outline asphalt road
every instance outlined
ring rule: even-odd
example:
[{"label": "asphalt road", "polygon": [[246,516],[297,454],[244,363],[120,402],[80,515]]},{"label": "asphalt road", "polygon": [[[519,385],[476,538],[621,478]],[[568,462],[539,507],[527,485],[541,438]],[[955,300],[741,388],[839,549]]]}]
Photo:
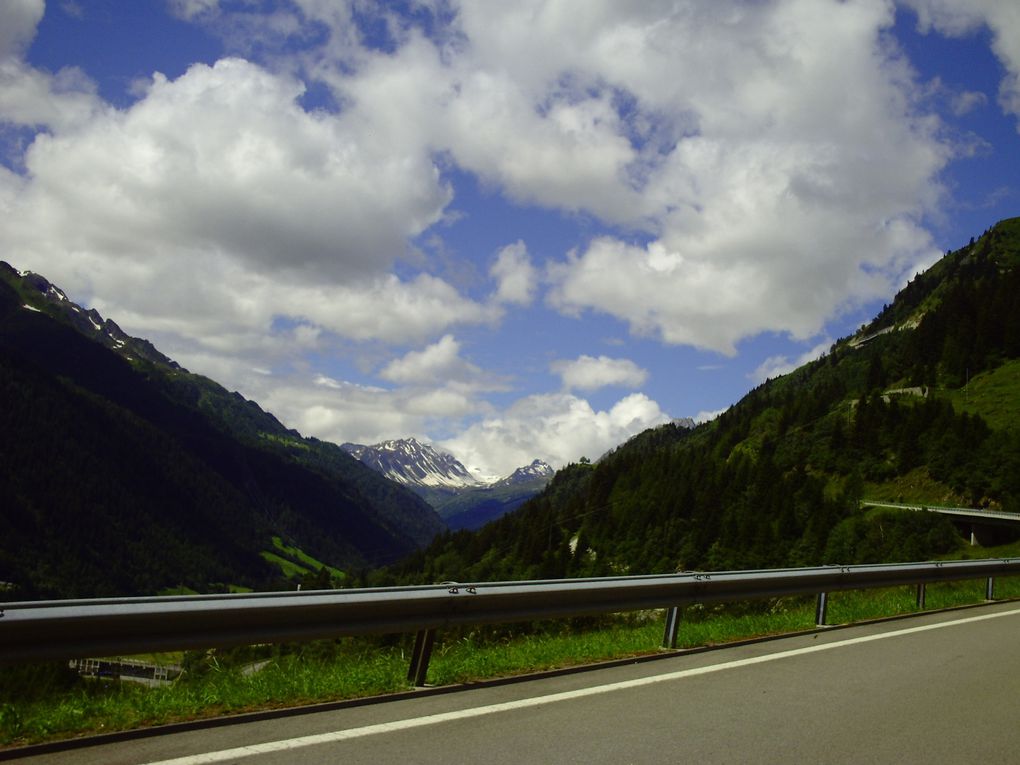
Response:
[{"label": "asphalt road", "polygon": [[250,765],[329,763],[716,763],[1020,763],[1020,604],[1002,604],[780,639],[567,675],[239,725],[234,725],[22,758],[24,765],[115,765],[227,763]]}]

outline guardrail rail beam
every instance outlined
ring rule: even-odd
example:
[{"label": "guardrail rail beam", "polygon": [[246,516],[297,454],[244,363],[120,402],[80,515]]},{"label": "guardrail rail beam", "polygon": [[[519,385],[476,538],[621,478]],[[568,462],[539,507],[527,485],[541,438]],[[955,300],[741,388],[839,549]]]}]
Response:
[{"label": "guardrail rail beam", "polygon": [[663,575],[316,591],[0,603],[0,664],[91,656],[110,656],[374,634],[417,633],[419,639],[409,674],[411,683],[424,684],[435,630],[448,626],[497,624],[668,608],[663,644],[674,647],[682,607],[695,603],[713,603],[792,596],[819,595],[816,623],[825,625],[828,594],[839,591],[920,584],[922,606],[924,583],[985,579],[988,600],[994,599],[994,576],[1020,575],[1020,559],[988,559],[919,563],[821,567],[751,571],[691,572]]}]

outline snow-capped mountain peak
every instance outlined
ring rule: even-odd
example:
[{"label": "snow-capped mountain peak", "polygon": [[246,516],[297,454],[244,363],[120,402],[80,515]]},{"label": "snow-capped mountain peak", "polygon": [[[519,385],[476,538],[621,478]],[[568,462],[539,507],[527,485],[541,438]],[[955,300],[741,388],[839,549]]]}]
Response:
[{"label": "snow-capped mountain peak", "polygon": [[0,269],[19,278],[25,294],[31,296],[23,307],[29,310],[61,315],[78,331],[130,360],[140,358],[176,369],[181,369],[177,363],[160,352],[146,339],[129,336],[113,320],[105,319],[96,309],[86,309],[70,300],[62,289],[51,283],[45,277],[30,271],[19,271],[0,260]]},{"label": "snow-capped mountain peak", "polygon": [[481,483],[469,470],[452,455],[438,450],[413,438],[386,441],[370,446],[348,443],[343,444],[342,448],[370,467],[393,480],[406,485],[435,488],[461,488],[477,486]]},{"label": "snow-capped mountain peak", "polygon": [[501,479],[481,479],[450,454],[438,450],[413,438],[406,438],[382,442],[371,446],[351,443],[343,443],[340,447],[373,470],[407,486],[425,499],[453,529],[476,528],[514,509],[543,489],[555,472],[551,466],[538,459]]},{"label": "snow-capped mountain peak", "polygon": [[507,486],[543,480],[548,480],[555,472],[552,467],[545,462],[539,459],[535,459],[530,465],[518,468],[509,476],[495,483],[494,486]]}]

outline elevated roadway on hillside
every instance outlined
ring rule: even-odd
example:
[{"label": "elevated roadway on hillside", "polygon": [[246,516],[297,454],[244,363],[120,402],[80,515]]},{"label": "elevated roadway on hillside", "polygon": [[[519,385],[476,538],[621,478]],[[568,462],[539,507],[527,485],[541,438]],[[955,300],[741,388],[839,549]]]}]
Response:
[{"label": "elevated roadway on hillside", "polygon": [[675,654],[661,659],[503,684],[485,684],[449,693],[424,692],[397,700],[156,736],[19,759],[24,765],[195,765],[220,762],[253,765],[353,762],[392,763],[516,763],[788,762],[1015,763],[1020,744],[1014,706],[1020,689],[1020,603],[1010,602],[800,635],[713,650]]},{"label": "elevated roadway on hillside", "polygon": [[[1007,512],[980,508],[949,507],[945,506],[862,500],[859,505],[866,507],[890,508],[914,511],[926,511],[948,516],[969,535],[971,544],[993,545],[1008,541],[1001,533],[995,533],[995,529],[1012,529],[1012,538],[1020,531],[1020,513]],[[1011,534],[1004,532],[1008,538]]]},{"label": "elevated roadway on hillside", "polygon": [[860,504],[865,507],[880,507],[920,511],[928,511],[968,520],[976,520],[990,523],[1011,524],[1020,524],[1020,513],[1008,512],[978,508],[949,507],[933,505],[900,503],[880,501],[862,500]]}]

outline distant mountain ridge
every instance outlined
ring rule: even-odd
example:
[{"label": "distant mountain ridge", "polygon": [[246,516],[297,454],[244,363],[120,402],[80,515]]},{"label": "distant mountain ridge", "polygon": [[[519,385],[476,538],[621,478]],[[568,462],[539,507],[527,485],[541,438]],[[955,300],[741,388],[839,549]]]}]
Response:
[{"label": "distant mountain ridge", "polygon": [[554,472],[552,468],[546,463],[540,459],[536,459],[529,465],[518,468],[510,475],[489,485],[493,488],[510,487],[539,480],[548,481],[552,476]]},{"label": "distant mountain ridge", "polygon": [[394,481],[413,487],[444,488],[456,489],[477,486],[484,483],[471,474],[464,465],[451,454],[437,450],[430,445],[421,443],[413,438],[386,441],[372,446],[349,443],[343,443],[340,447],[373,469]]},{"label": "distant mountain ridge", "polygon": [[115,323],[77,305],[44,278],[0,263],[0,446],[0,580],[17,584],[19,596],[79,597],[144,594],[179,585],[203,592],[232,585],[273,588],[297,571],[285,555],[322,561],[340,572],[357,572],[407,554],[445,529],[439,517],[418,495],[373,471],[334,445],[291,431],[254,402],[176,364],[143,339],[129,337]]},{"label": "distant mountain ridge", "polygon": [[476,528],[514,509],[544,488],[555,472],[547,463],[538,459],[502,479],[487,483],[474,476],[456,457],[412,438],[392,440],[373,445],[346,443],[340,447],[373,469],[417,492],[437,511],[451,529]]},{"label": "distant mountain ridge", "polygon": [[[19,272],[4,261],[0,261],[0,273],[9,281],[16,279],[28,290],[33,291],[69,321],[76,330],[130,360],[137,358],[164,365],[174,369],[181,369],[180,365],[160,352],[148,340],[128,336],[112,319],[105,319],[94,309],[85,309],[70,300],[62,290],[41,275],[29,271]],[[32,310],[39,310],[28,301],[22,307]]]}]

